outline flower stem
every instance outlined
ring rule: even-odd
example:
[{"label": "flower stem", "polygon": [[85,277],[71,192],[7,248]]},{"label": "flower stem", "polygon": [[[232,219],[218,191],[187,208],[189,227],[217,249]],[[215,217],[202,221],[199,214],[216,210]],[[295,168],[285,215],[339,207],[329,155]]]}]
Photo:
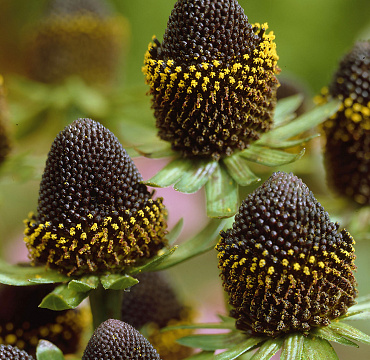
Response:
[{"label": "flower stem", "polygon": [[120,319],[121,315],[122,291],[118,290],[107,290],[103,288],[100,284],[99,287],[90,293],[89,297],[91,310],[93,319],[93,325],[95,330],[100,324],[108,319]]}]

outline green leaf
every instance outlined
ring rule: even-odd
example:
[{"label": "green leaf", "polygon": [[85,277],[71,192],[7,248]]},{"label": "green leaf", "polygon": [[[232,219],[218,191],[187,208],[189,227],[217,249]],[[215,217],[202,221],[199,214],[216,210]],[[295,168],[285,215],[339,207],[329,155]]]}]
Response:
[{"label": "green leaf", "polygon": [[249,169],[248,165],[248,161],[242,157],[238,153],[231,156],[227,157],[222,160],[226,167],[230,175],[239,185],[243,186],[247,186],[252,184],[261,180]]},{"label": "green leaf", "polygon": [[205,186],[207,206],[207,214],[209,217],[220,218],[230,217],[234,215],[238,208],[238,185],[228,173],[223,164],[220,162]]},{"label": "green leaf", "polygon": [[171,230],[167,235],[166,237],[168,241],[168,244],[171,245],[176,241],[182,229],[184,221],[182,217],[174,226]]},{"label": "green leaf", "polygon": [[173,160],[162,169],[155,175],[147,181],[142,182],[148,186],[159,187],[167,187],[172,185],[179,181],[185,172],[191,168],[192,164],[192,159],[178,158]]},{"label": "green leaf", "polygon": [[269,360],[272,356],[276,354],[281,347],[283,343],[283,339],[281,338],[277,338],[275,339],[270,339],[264,342],[261,346],[252,357],[251,360]]},{"label": "green leaf", "polygon": [[133,148],[142,156],[144,156],[150,158],[161,158],[174,156],[177,154],[171,149],[171,145],[168,141],[163,141],[158,138],[157,141],[144,144],[137,146]]},{"label": "green leaf", "polygon": [[266,133],[261,136],[261,140],[265,143],[276,142],[280,142],[301,134],[311,129],[320,124],[337,112],[341,103],[339,100],[332,100],[326,104],[318,106],[306,113],[300,116],[289,123],[285,125],[273,129]]},{"label": "green leaf", "polygon": [[309,336],[304,339],[302,355],[302,360],[315,360],[319,359],[332,360],[339,360],[339,359],[335,351],[331,345],[328,341],[319,337],[313,337]]},{"label": "green leaf", "polygon": [[77,292],[68,288],[67,284],[62,284],[57,287],[43,299],[39,307],[57,311],[76,308],[89,294],[89,292]]},{"label": "green leaf", "polygon": [[179,181],[174,185],[174,189],[181,192],[186,193],[194,193],[203,187],[217,167],[217,162],[215,161],[203,160],[193,161],[191,168],[184,172],[181,177]]},{"label": "green leaf", "polygon": [[273,127],[276,128],[280,126],[285,122],[287,118],[290,118],[290,115],[294,114],[294,113],[302,102],[303,100],[303,96],[302,94],[298,94],[280,100],[278,101],[275,110]]},{"label": "green leaf", "polygon": [[231,226],[231,222],[226,220],[221,221],[219,220],[211,220],[200,232],[190,239],[180,244],[178,248],[174,254],[163,261],[155,270],[163,270],[173,266],[184,261],[193,257],[201,254],[213,248],[216,244],[218,240],[220,231],[224,228]]},{"label": "green leaf", "polygon": [[69,282],[68,284],[68,288],[74,291],[79,292],[86,292],[91,290],[96,289],[99,283],[99,277],[94,275],[89,275],[91,276],[85,276],[78,279],[74,279]]},{"label": "green leaf", "polygon": [[215,356],[214,355],[214,360],[231,360],[235,359],[239,356],[246,352],[253,347],[264,341],[267,338],[255,337],[251,337],[244,341],[244,342],[233,347]]},{"label": "green leaf", "polygon": [[292,360],[301,359],[301,355],[303,350],[304,337],[302,334],[298,333],[292,333],[294,334],[287,335],[284,339],[280,360]]},{"label": "green leaf", "polygon": [[370,336],[355,328],[341,321],[333,321],[332,323],[328,325],[329,328],[338,334],[352,340],[361,342],[366,344],[370,344]]},{"label": "green leaf", "polygon": [[239,155],[250,161],[267,166],[278,166],[287,164],[293,162],[297,160],[303,156],[305,151],[304,149],[300,152],[298,154],[294,154],[279,150],[262,147],[256,145],[252,145],[247,149],[243,150]]},{"label": "green leaf", "polygon": [[46,340],[40,340],[37,347],[36,352],[36,359],[39,360],[63,360],[65,359],[61,350],[56,346],[50,342]]},{"label": "green leaf", "polygon": [[104,288],[104,289],[108,290],[124,290],[138,283],[139,281],[129,275],[125,274],[107,274],[109,275],[104,275],[100,277],[100,281]]},{"label": "green leaf", "polygon": [[137,267],[133,267],[133,268],[129,270],[131,274],[135,274],[146,271],[157,271],[162,263],[163,262],[177,250],[178,246],[176,245],[168,250],[153,258],[152,260],[145,264],[141,266]]},{"label": "green leaf", "polygon": [[28,264],[20,265],[12,265],[0,260],[0,282],[7,285],[24,286],[33,285],[36,283],[55,283],[68,281],[71,279],[67,276],[61,274],[55,270],[47,269],[44,266],[40,267],[33,267]]},{"label": "green leaf", "polygon": [[201,350],[214,351],[220,349],[229,348],[234,345],[241,343],[245,340],[245,336],[240,332],[234,332],[222,334],[205,334],[191,335],[178,339],[177,342],[185,346],[203,349]]},{"label": "green leaf", "polygon": [[315,328],[311,333],[311,335],[320,337],[329,341],[334,341],[343,345],[350,346],[359,347],[358,345],[345,337],[339,334],[327,326],[323,326],[325,327]]}]

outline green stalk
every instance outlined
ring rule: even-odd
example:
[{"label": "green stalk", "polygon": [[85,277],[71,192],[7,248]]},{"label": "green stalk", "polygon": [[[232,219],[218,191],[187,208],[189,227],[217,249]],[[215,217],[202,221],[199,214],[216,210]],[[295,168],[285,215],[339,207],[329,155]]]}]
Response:
[{"label": "green stalk", "polygon": [[94,330],[103,322],[109,319],[121,319],[122,290],[109,290],[104,289],[102,285],[99,285],[98,288],[92,291],[89,296],[91,311],[92,313]]}]

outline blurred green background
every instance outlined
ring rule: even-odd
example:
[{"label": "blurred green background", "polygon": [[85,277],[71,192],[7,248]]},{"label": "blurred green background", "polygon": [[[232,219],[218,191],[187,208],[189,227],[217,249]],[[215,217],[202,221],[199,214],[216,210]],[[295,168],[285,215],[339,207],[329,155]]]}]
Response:
[{"label": "blurred green background", "polygon": [[[280,58],[278,64],[282,71],[281,76],[295,78],[303,85],[310,97],[319,93],[321,88],[329,83],[340,59],[352,46],[356,40],[365,40],[370,38],[370,0],[238,0],[251,22],[268,22],[270,28],[276,35],[277,51]],[[154,34],[161,40],[175,0],[113,0],[109,2],[116,11],[128,19],[130,26],[130,36],[117,77],[115,93],[122,93],[122,104],[127,104],[131,92],[143,96],[147,90],[141,70],[144,54]],[[23,39],[38,21],[42,15],[46,0],[29,1],[19,0],[0,0],[0,74],[4,75],[5,85],[16,74],[24,74],[24,67],[27,60],[23,55]],[[0,180],[0,243],[3,256],[19,259],[27,255],[22,242],[23,220],[29,211],[36,211],[40,173],[30,180],[7,177]],[[211,314],[222,310],[222,291],[218,273],[215,252],[213,251],[199,258],[193,259],[171,271],[185,298],[199,305],[201,310]],[[370,244],[359,239],[356,246],[359,289],[361,295],[370,293],[369,272]],[[336,345],[340,359],[351,359],[354,355],[359,360],[369,359],[369,348],[362,344],[359,350]],[[134,109],[136,117],[145,121],[152,120],[148,99],[146,108]],[[322,167],[320,163],[311,163],[309,170],[313,177],[322,176]],[[179,201],[177,203],[179,215],[193,211],[188,201],[185,207]],[[30,140],[27,144],[27,150],[37,152],[39,144]],[[203,197],[201,193],[195,200],[195,206],[203,210]],[[362,322],[357,325],[370,334],[370,325]],[[15,152],[21,152],[23,145],[21,141],[15,141]],[[46,142],[50,144],[57,133],[51,133]],[[103,119],[105,125],[109,126],[109,119]],[[294,165],[286,169],[295,171]],[[325,180],[321,178],[323,185]]]}]

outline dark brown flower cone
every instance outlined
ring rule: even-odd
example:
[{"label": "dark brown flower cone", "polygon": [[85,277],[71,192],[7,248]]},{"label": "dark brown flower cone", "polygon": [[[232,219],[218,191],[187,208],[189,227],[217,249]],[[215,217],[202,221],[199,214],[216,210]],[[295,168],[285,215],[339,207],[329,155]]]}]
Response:
[{"label": "dark brown flower cone", "polygon": [[95,331],[88,343],[83,355],[82,360],[109,360],[113,359],[132,360],[160,360],[159,355],[149,342],[134,328],[130,325],[119,320],[109,319],[101,324]]},{"label": "dark brown flower cone", "polygon": [[244,200],[237,214],[232,228],[221,234],[221,240],[217,246],[219,262],[224,289],[228,293],[230,304],[233,308],[231,315],[236,318],[236,327],[251,335],[265,335],[274,337],[293,332],[308,333],[311,328],[328,325],[331,321],[346,313],[348,308],[354,304],[357,293],[354,275],[354,240],[346,230],[339,230],[339,225],[330,221],[328,214],[301,180],[292,174],[279,172],[273,174],[267,181]]},{"label": "dark brown flower cone", "polygon": [[115,136],[107,129],[100,124],[90,119],[78,119],[59,133],[52,145],[46,164],[40,187],[37,215],[31,214],[26,223],[25,239],[32,259],[35,263],[43,263],[64,273],[76,275],[87,273],[122,272],[127,267],[140,264],[154,256],[167,244],[166,235],[166,212],[161,198],[154,200],[145,185],[141,184],[142,178],[133,162]]},{"label": "dark brown flower cone", "polygon": [[275,75],[279,71],[276,64],[278,58],[273,34],[266,32],[268,24],[250,24],[242,8],[236,0],[178,0],[170,16],[162,43],[155,38],[151,44],[145,57],[143,70],[152,96],[152,103],[159,137],[170,142],[174,150],[182,152],[184,156],[212,158],[217,160],[234,152],[246,148],[250,142],[258,139],[260,134],[269,130],[272,125],[278,82]]}]

